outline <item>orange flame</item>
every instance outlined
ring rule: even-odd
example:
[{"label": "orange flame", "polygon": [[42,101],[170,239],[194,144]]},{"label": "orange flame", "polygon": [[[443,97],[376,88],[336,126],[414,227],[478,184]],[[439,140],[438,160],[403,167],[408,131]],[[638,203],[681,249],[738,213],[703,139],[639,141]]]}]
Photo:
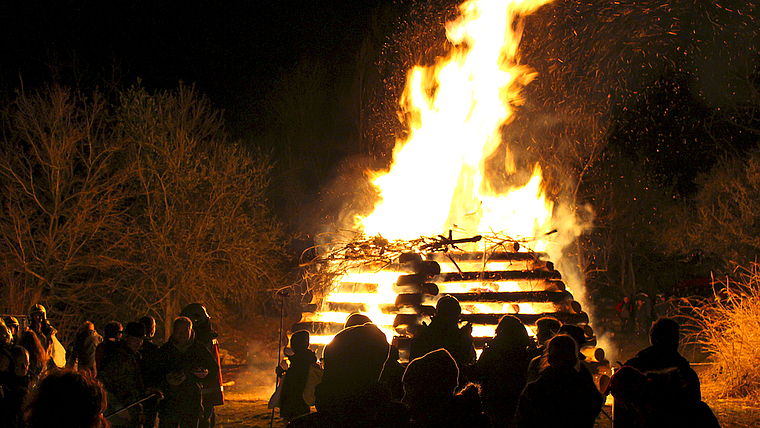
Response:
[{"label": "orange flame", "polygon": [[[371,215],[360,220],[367,235],[381,234],[387,239],[412,239],[422,236],[431,236],[454,230],[470,235],[488,231],[503,233],[515,239],[534,237],[550,225],[553,205],[541,193],[541,169],[536,165],[531,181],[524,187],[499,195],[484,179],[484,162],[501,143],[501,127],[509,122],[513,114],[512,106],[520,104],[519,88],[535,76],[528,68],[517,63],[517,51],[522,27],[514,21],[518,15],[526,15],[548,1],[544,0],[529,1],[473,0],[460,5],[461,17],[447,25],[447,35],[453,46],[451,55],[430,68],[415,67],[410,73],[406,89],[401,101],[401,108],[410,119],[411,132],[407,140],[397,142],[391,170],[374,178],[373,183],[379,188],[382,201]],[[507,173],[515,173],[515,166],[508,154],[503,164]]]}]

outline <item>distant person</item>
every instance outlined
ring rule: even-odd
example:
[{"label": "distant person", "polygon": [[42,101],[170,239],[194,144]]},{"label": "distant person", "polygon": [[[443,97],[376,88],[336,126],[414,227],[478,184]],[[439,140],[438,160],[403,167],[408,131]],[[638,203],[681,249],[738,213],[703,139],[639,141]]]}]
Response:
[{"label": "distant person", "polygon": [[40,380],[39,384],[33,391],[25,411],[26,428],[107,428],[108,424],[103,415],[106,407],[106,394],[99,382],[85,372],[79,372],[71,370],[54,370]]},{"label": "distant person", "polygon": [[444,348],[431,352],[410,362],[403,376],[403,381],[405,393],[403,402],[409,406],[412,419],[412,423],[415,428],[486,428],[492,425],[488,418],[482,411],[480,398],[477,386],[472,384],[468,385],[459,393],[455,393],[458,386],[459,371],[453,358]]},{"label": "distant person", "polygon": [[467,373],[476,360],[476,354],[472,332],[472,326],[468,323],[461,327],[459,326],[461,307],[457,299],[448,295],[443,295],[436,304],[436,312],[429,325],[423,328],[412,340],[410,354],[410,358],[414,359],[441,348],[446,349],[456,361],[460,371],[460,384],[464,385],[467,380]]},{"label": "distant person", "polygon": [[304,394],[309,374],[310,367],[317,362],[316,354],[309,347],[310,336],[308,331],[301,330],[292,334],[290,341],[290,349],[293,353],[287,356],[289,363],[287,370],[284,370],[278,365],[278,376],[283,376],[282,381],[281,394],[279,403],[280,415],[284,420],[289,421],[299,416],[310,413],[310,405],[304,398]]},{"label": "distant person", "polygon": [[536,335],[536,339],[538,343],[537,354],[529,363],[526,378],[526,382],[530,382],[535,381],[538,377],[542,368],[542,359],[545,363],[545,357],[546,343],[553,337],[558,334],[562,326],[561,322],[555,318],[550,316],[545,316],[540,318],[536,322],[536,326],[537,330]]},{"label": "distant person", "polygon": [[347,328],[339,332],[325,348],[323,361],[324,371],[322,381],[316,388],[316,412],[293,419],[287,426],[291,428],[344,428],[348,427],[387,428],[406,428],[410,426],[409,412],[403,404],[392,399],[391,393],[386,385],[378,381],[389,352],[389,346],[385,335],[375,324],[365,324]]},{"label": "distant person", "polygon": [[44,306],[40,304],[36,304],[31,307],[29,318],[29,330],[36,334],[43,348],[48,356],[47,362],[49,367],[56,367],[61,368],[65,366],[66,359],[65,350],[56,337],[57,330],[52,326],[47,318],[46,310]]},{"label": "distant person", "polygon": [[121,323],[117,321],[111,321],[105,324],[103,331],[104,333],[103,340],[96,347],[95,359],[96,365],[96,371],[105,354],[110,352],[118,347],[118,343],[122,337],[123,327]]},{"label": "distant person", "polygon": [[537,380],[527,384],[520,396],[514,422],[515,428],[545,428],[549,427],[592,428],[601,409],[604,401],[590,374],[579,370],[578,349],[574,339],[561,333],[548,341],[546,353],[548,365],[541,373]]},{"label": "distant person", "polygon": [[159,403],[159,428],[165,428],[196,428],[203,416],[202,397],[203,380],[208,376],[209,372],[216,369],[214,358],[205,346],[196,340],[192,322],[188,317],[180,316],[174,320],[172,333],[170,339],[159,349],[159,365],[162,378],[162,390],[165,398]]},{"label": "distant person", "polygon": [[633,329],[634,325],[633,312],[633,306],[628,296],[625,296],[621,302],[616,306],[616,310],[621,323],[621,333],[630,333]]},{"label": "distant person", "polygon": [[536,345],[528,334],[526,328],[518,318],[512,315],[504,315],[496,326],[495,336],[483,350],[475,366],[475,372],[481,387],[484,408],[494,427],[508,427],[513,420],[520,394],[527,383],[526,376],[530,362],[537,354]]},{"label": "distant person", "polygon": [[215,366],[209,368],[209,375],[203,380],[202,397],[204,413],[199,423],[199,428],[213,428],[215,425],[215,406],[224,405],[224,400],[220,356],[219,351],[218,334],[213,328],[207,311],[205,306],[199,303],[191,303],[183,308],[179,315],[187,317],[193,322],[193,329],[197,341],[206,347],[212,356],[215,362]]},{"label": "distant person", "polygon": [[7,328],[8,328],[11,334],[12,340],[12,345],[17,345],[20,333],[20,324],[17,318],[13,316],[7,316],[4,320]]},{"label": "distant person", "polygon": [[97,375],[96,369],[95,356],[97,346],[101,343],[103,339],[95,330],[94,324],[89,321],[85,321],[80,327],[76,333],[73,341],[69,348],[67,355],[67,362],[66,367],[76,369],[80,371],[88,371],[93,377]]},{"label": "distant person", "polygon": [[651,307],[648,296],[642,295],[638,295],[635,302],[634,311],[634,315],[637,335],[647,335],[652,324]]},{"label": "distant person", "polygon": [[[161,382],[161,376],[159,372],[159,345],[154,342],[154,338],[156,330],[156,320],[151,316],[144,316],[139,319],[139,323],[143,325],[145,329],[145,337],[138,351],[141,357],[141,368],[144,386],[148,389],[155,388],[160,388]],[[144,420],[143,424],[145,428],[155,428],[157,422],[158,406],[158,397],[147,400],[143,404]]]},{"label": "distant person", "polygon": [[12,369],[12,358],[10,354],[10,349],[12,346],[12,338],[10,330],[8,330],[3,320],[0,318],[0,376],[5,372]]},{"label": "distant person", "polygon": [[[138,351],[145,337],[144,325],[136,322],[129,322],[125,329],[117,347],[105,353],[98,369],[97,377],[107,392],[108,406],[108,414],[113,413],[141,399],[147,391],[143,383],[140,365],[140,355]],[[115,414],[109,418],[110,425],[118,427],[140,428],[142,423],[142,406],[139,404]]]},{"label": "distant person", "polygon": [[678,351],[680,330],[678,323],[671,318],[659,318],[652,326],[649,333],[651,345],[638,353],[625,364],[613,377],[607,390],[615,397],[614,416],[615,428],[669,427],[674,426],[703,427],[717,427],[717,421],[707,405],[702,402],[699,378],[688,362]]}]

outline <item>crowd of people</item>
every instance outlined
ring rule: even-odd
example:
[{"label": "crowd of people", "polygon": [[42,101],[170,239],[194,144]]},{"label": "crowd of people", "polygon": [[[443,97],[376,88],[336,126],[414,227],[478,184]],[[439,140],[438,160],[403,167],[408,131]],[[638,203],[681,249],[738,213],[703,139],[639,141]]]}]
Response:
[{"label": "crowd of people", "polygon": [[[592,428],[602,409],[606,395],[611,394],[619,405],[616,415],[615,427],[632,428],[679,426],[679,418],[689,421],[690,427],[718,427],[717,419],[701,399],[699,381],[689,364],[678,352],[679,326],[673,319],[659,318],[651,326],[651,347],[642,351],[614,375],[611,382],[600,391],[580,350],[586,340],[582,327],[562,323],[549,316],[537,321],[537,337],[531,337],[518,317],[510,315],[503,316],[496,328],[494,337],[477,358],[470,325],[460,323],[460,306],[454,297],[444,296],[438,302],[435,315],[412,342],[410,363],[399,372],[395,369],[398,350],[389,344],[384,333],[364,315],[352,314],[344,327],[324,349],[321,382],[314,387],[309,380],[310,367],[318,365],[313,351],[309,350],[309,334],[305,331],[295,332],[291,338],[290,367],[276,369],[284,387],[276,395],[276,405],[290,428],[350,427],[402,427],[425,428],[450,427],[503,427],[526,428],[567,427]],[[314,413],[305,397],[312,386],[315,394]],[[402,385],[400,394],[393,387],[394,383]]]},{"label": "crowd of people", "polygon": [[116,321],[106,323],[101,337],[91,321],[84,321],[65,352],[62,347],[42,305],[34,305],[29,315],[29,327],[21,331],[18,319],[10,316],[0,320],[0,426],[11,428],[99,428],[103,427],[148,428],[206,428],[215,426],[214,407],[223,404],[223,396],[217,337],[204,306],[196,303],[186,306],[174,321],[171,336],[162,346],[153,341],[157,323],[153,317],[145,316],[124,326]]},{"label": "crowd of people", "polygon": [[[275,370],[281,379],[273,404],[291,428],[340,427],[363,428],[512,427],[516,428],[563,427],[593,428],[608,393],[615,397],[615,428],[632,428],[679,426],[686,420],[690,427],[718,427],[717,419],[701,399],[699,379],[687,360],[678,353],[680,327],[673,319],[662,317],[653,322],[649,334],[651,344],[618,370],[607,386],[597,386],[581,351],[585,341],[584,329],[547,316],[537,320],[535,338],[517,316],[505,315],[496,326],[495,334],[478,357],[470,325],[461,321],[461,307],[454,297],[442,296],[429,325],[424,325],[411,343],[409,364],[399,364],[399,350],[388,342],[385,334],[365,315],[353,313],[325,349],[321,361],[310,347],[310,334],[306,331],[293,332],[286,354],[290,363]],[[18,320],[10,317],[0,321],[0,426],[14,428],[69,427],[94,428],[109,427],[214,427],[214,407],[223,404],[217,337],[204,306],[196,303],[186,306],[173,323],[172,335],[162,346],[153,342],[156,322],[149,315],[128,323],[110,322],[104,328],[102,338],[91,322],[84,322],[70,342],[65,361],[55,362],[53,347],[61,346],[41,304],[34,306],[29,315],[29,326],[21,331]]]}]

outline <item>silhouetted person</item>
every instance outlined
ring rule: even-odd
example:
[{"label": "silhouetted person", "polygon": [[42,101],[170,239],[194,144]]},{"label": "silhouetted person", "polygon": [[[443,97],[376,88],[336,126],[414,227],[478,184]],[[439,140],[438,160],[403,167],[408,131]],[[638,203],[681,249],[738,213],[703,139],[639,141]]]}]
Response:
[{"label": "silhouetted person", "polygon": [[281,416],[284,420],[289,421],[299,416],[310,413],[310,406],[305,400],[303,396],[311,365],[316,363],[317,359],[315,353],[309,349],[309,333],[304,330],[293,333],[290,339],[290,349],[293,355],[288,355],[289,366],[286,371],[278,370],[278,375],[283,376],[279,406]]},{"label": "silhouetted person", "polygon": [[659,318],[652,326],[649,333],[651,345],[626,362],[624,367],[614,375],[608,388],[615,398],[614,415],[615,428],[685,426],[691,427],[716,426],[717,421],[707,405],[702,403],[699,378],[686,359],[678,353],[679,339],[679,324],[670,318]]},{"label": "silhouetted person", "polygon": [[386,383],[391,392],[392,396],[394,400],[401,401],[404,395],[404,389],[402,380],[405,368],[399,361],[400,356],[399,349],[395,346],[391,344],[390,347],[388,360],[386,362],[379,381]]},{"label": "silhouetted person", "polygon": [[102,338],[95,330],[93,323],[89,321],[85,321],[80,327],[75,335],[74,340],[70,346],[67,355],[67,368],[75,368],[80,371],[88,371],[92,376],[97,376],[96,368],[95,355],[97,346],[102,342]]},{"label": "silhouetted person", "polygon": [[520,394],[527,383],[526,376],[531,359],[536,355],[536,347],[521,321],[513,315],[504,315],[497,326],[494,337],[485,347],[475,367],[475,372],[480,383],[485,411],[494,427],[505,427],[511,425]]},{"label": "silhouetted person", "polygon": [[197,303],[191,303],[183,308],[180,315],[189,318],[193,323],[193,329],[197,341],[207,348],[215,362],[215,367],[209,367],[209,375],[203,381],[202,397],[204,413],[199,423],[199,428],[209,428],[215,426],[215,415],[214,406],[224,405],[224,399],[222,385],[222,379],[219,350],[218,338],[218,334],[213,328],[211,324],[210,317],[204,305]]},{"label": "silhouetted person", "polygon": [[29,392],[32,385],[33,380],[31,375],[28,371],[29,363],[29,355],[25,348],[19,346],[15,346],[10,349],[10,355],[12,359],[12,364],[8,371],[1,376],[0,383],[2,390],[2,397],[0,400],[0,426],[11,428],[23,428],[23,423],[22,404]]},{"label": "silhouetted person", "polygon": [[117,321],[111,321],[105,324],[103,331],[104,333],[102,342],[97,345],[95,354],[96,370],[97,370],[105,354],[117,348],[118,348],[118,343],[121,338],[123,330],[123,327],[121,323]]},{"label": "silhouetted person", "polygon": [[579,371],[578,348],[576,342],[569,336],[561,334],[549,340],[546,351],[548,366],[542,370],[537,380],[527,384],[520,397],[514,423],[515,428],[551,428],[555,427],[572,428],[592,428],[603,404],[603,398],[594,383],[592,376],[587,372]]},{"label": "silhouetted person", "polygon": [[162,376],[162,388],[164,397],[159,406],[159,428],[196,428],[203,413],[201,392],[203,384],[203,379],[207,377],[210,371],[217,367],[213,357],[206,347],[195,339],[192,322],[189,318],[180,316],[174,320],[171,338],[159,349],[159,365]]},{"label": "silhouetted person", "polygon": [[561,322],[555,318],[550,316],[540,317],[536,322],[537,331],[536,334],[536,339],[538,343],[537,351],[537,355],[533,358],[529,364],[526,377],[526,382],[531,382],[538,379],[542,366],[542,358],[545,363],[545,355],[546,343],[557,334],[562,326]]},{"label": "silhouetted person", "polygon": [[351,313],[347,318],[343,327],[346,328],[358,325],[362,325],[368,323],[372,323],[372,320],[367,316],[363,314],[357,313]]},{"label": "silhouetted person", "polygon": [[461,307],[456,298],[445,294],[436,304],[436,314],[432,317],[430,325],[423,328],[412,340],[409,358],[414,359],[422,356],[429,352],[442,348],[447,350],[457,363],[460,370],[460,384],[464,384],[467,379],[466,373],[476,360],[476,354],[472,334],[472,326],[468,323],[460,328],[459,324],[461,312]]},{"label": "silhouetted person", "polygon": [[292,428],[317,427],[343,428],[348,427],[376,428],[409,427],[409,412],[403,404],[393,400],[390,392],[386,385],[378,381],[389,352],[389,346],[385,335],[375,324],[365,324],[351,327],[339,332],[325,348],[323,361],[324,371],[322,381],[316,388],[316,412],[292,420],[288,426]]},{"label": "silhouetted person", "polygon": [[[117,411],[139,400],[146,392],[142,379],[142,374],[140,366],[140,355],[138,351],[145,337],[144,325],[136,322],[129,322],[125,328],[122,338],[118,343],[118,347],[106,352],[98,369],[97,378],[103,385],[107,392],[108,402],[108,414]],[[137,428],[141,426],[142,416],[142,406],[139,404],[115,414],[108,419],[113,427],[128,427]]]},{"label": "silhouetted person", "polygon": [[[153,341],[156,329],[156,320],[151,316],[144,316],[138,320],[144,326],[146,336],[139,350],[141,357],[141,369],[143,378],[143,382],[146,388],[160,388],[161,382],[161,376],[159,372],[159,362],[158,358],[159,346]],[[143,425],[146,428],[153,428],[156,426],[158,410],[158,398],[153,398],[143,403],[144,420]]]},{"label": "silhouetted person", "polygon": [[26,428],[104,428],[108,425],[102,414],[106,407],[106,395],[100,383],[86,373],[66,369],[64,370],[53,370],[41,379],[37,387],[33,390],[25,412]]},{"label": "silhouetted person", "polygon": [[417,428],[464,428],[468,427],[477,428],[488,428],[491,424],[487,416],[483,414],[477,386],[470,384],[459,393],[455,394],[458,385],[459,371],[453,358],[444,348],[431,352],[410,362],[404,373],[403,380],[405,393],[403,402],[409,406],[412,419],[413,426]]},{"label": "silhouetted person", "polygon": [[625,296],[621,302],[616,306],[616,310],[620,319],[621,323],[621,332],[626,333],[630,333],[633,328],[634,321],[633,316],[633,307],[628,296]]}]

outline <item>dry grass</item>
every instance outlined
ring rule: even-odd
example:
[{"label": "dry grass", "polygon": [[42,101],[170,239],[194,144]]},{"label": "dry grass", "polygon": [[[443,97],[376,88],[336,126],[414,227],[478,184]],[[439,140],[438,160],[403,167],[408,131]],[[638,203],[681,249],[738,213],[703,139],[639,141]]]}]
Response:
[{"label": "dry grass", "polygon": [[756,265],[749,270],[741,274],[739,282],[725,281],[716,292],[713,300],[692,303],[686,310],[689,315],[689,321],[686,326],[690,342],[699,346],[709,355],[708,362],[710,363],[702,374],[703,382],[703,395],[709,399],[740,399],[757,400],[760,396],[760,266]]}]

